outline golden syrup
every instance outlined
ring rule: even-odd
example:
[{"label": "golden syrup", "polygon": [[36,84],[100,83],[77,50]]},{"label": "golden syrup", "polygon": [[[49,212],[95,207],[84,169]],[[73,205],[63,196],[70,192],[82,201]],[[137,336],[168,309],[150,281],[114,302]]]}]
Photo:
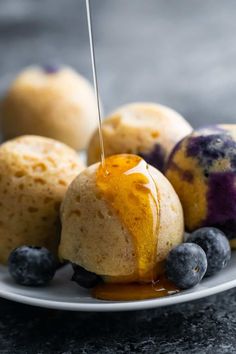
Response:
[{"label": "golden syrup", "polygon": [[135,252],[135,257],[137,261],[136,267],[132,280],[148,281],[152,281],[153,277],[153,269],[155,269],[157,249],[157,228],[159,224],[159,206],[157,192],[155,184],[149,176],[147,163],[143,159],[135,155],[122,154],[124,155],[115,155],[105,159],[105,169],[101,164],[98,169],[96,179],[97,188],[101,193],[104,200],[108,203],[109,207],[115,211],[121,221],[128,231],[132,238]]},{"label": "golden syrup", "polygon": [[119,280],[122,281],[122,277],[116,279],[115,283],[108,282],[97,285],[92,291],[92,294],[95,298],[114,301],[122,300],[126,301],[133,300],[156,298],[173,294],[178,292],[177,288],[163,276],[157,277],[158,266],[156,262],[157,252],[158,232],[160,216],[160,208],[157,188],[149,173],[147,163],[140,156],[124,154],[122,155],[115,155],[105,159],[105,167],[101,164],[98,169],[96,179],[96,184],[104,199],[112,210],[118,215],[121,221],[127,229],[132,238],[135,253],[136,265],[135,271],[131,274],[124,277],[126,283],[118,283]]},{"label": "golden syrup", "polygon": [[104,145],[102,133],[102,126],[101,111],[99,95],[98,83],[97,78],[96,63],[94,45],[93,35],[92,22],[90,7],[90,1],[86,0],[87,21],[88,25],[88,30],[90,46],[90,51],[92,67],[95,94],[97,105],[98,125],[99,133],[99,137],[101,153],[101,162],[104,167],[105,156],[104,149]]},{"label": "golden syrup", "polygon": [[97,285],[92,291],[92,295],[98,299],[111,300],[137,300],[155,298],[172,294],[178,292],[177,288],[161,275],[157,281],[157,266],[156,262],[157,252],[157,239],[160,216],[160,211],[157,188],[148,171],[148,166],[144,160],[137,156],[133,155],[117,155],[105,159],[104,145],[102,133],[101,114],[97,78],[94,46],[90,6],[90,1],[86,0],[88,28],[95,94],[97,101],[98,124],[101,153],[101,164],[97,173],[97,186],[102,193],[104,198],[112,209],[116,212],[132,237],[135,251],[135,257],[137,261],[136,268],[132,274],[124,277],[126,280],[129,279],[130,283],[105,283]]},{"label": "golden syrup", "polygon": [[115,283],[105,283],[97,285],[92,291],[92,296],[96,298],[101,300],[120,301],[142,300],[147,299],[157,298],[161,297],[175,294],[179,292],[178,288],[164,276],[160,276],[160,278],[154,283],[144,283],[146,284],[138,283],[129,283],[125,284]]}]

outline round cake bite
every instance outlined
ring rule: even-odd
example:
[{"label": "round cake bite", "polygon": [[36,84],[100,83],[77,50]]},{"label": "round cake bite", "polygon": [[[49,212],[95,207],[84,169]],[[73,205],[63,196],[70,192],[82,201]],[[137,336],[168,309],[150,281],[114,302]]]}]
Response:
[{"label": "round cake bite", "polygon": [[0,263],[6,263],[10,252],[17,247],[22,245],[43,246],[49,249],[57,256],[58,245],[60,236],[60,228],[59,211],[62,200],[69,184],[83,168],[76,152],[62,143],[51,139],[35,136],[22,136],[0,145]]},{"label": "round cake bite", "polygon": [[164,271],[163,264],[167,255],[172,248],[183,241],[183,216],[181,204],[173,188],[166,178],[156,169],[148,164],[139,156],[128,154],[121,154],[106,158],[104,166],[99,163],[89,166],[73,181],[68,190],[64,199],[61,210],[62,231],[59,252],[60,257],[102,277],[107,282],[150,282]]},{"label": "round cake bite", "polygon": [[47,65],[43,67],[31,67],[26,69],[16,77],[15,81],[11,85],[2,103],[1,115],[3,136],[6,140],[20,135],[29,134],[44,136],[59,140],[76,149],[84,149],[87,145],[89,140],[97,125],[97,110],[96,101],[93,89],[91,85],[86,79],[70,68],[53,65]]},{"label": "round cake bite", "polygon": [[[133,103],[121,107],[109,115],[102,123],[102,131],[105,150],[107,156],[123,153],[130,153],[138,155],[142,157],[150,164],[162,171],[168,156],[174,145],[193,130],[190,125],[181,115],[171,109],[164,106],[152,103]],[[97,129],[90,142],[88,150],[88,164],[92,164],[100,160],[99,133]]]},{"label": "round cake bite", "polygon": [[231,241],[231,245],[236,246],[236,125],[219,125],[198,129],[178,143],[171,153],[167,166],[166,175],[174,187],[180,199],[183,206],[185,219],[185,224],[188,231],[192,231],[203,226],[212,226],[218,228],[224,232]]}]

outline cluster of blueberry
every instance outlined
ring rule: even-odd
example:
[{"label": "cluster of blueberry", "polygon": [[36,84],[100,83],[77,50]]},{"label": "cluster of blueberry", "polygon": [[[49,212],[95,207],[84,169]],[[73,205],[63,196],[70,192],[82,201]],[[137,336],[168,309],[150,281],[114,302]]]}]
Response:
[{"label": "cluster of blueberry", "polygon": [[[182,289],[188,289],[198,284],[204,276],[211,276],[227,266],[231,256],[231,251],[229,242],[224,233],[216,228],[209,227],[205,227],[197,230],[190,234],[186,242],[172,249],[167,258],[166,265],[166,275],[176,286]],[[53,255],[47,249],[43,247],[21,246],[14,250],[10,255],[8,263],[9,267],[9,271],[12,277],[18,284],[30,286],[36,286],[45,285],[51,281],[58,267],[58,263]],[[93,273],[87,271],[81,267],[73,264],[74,273],[72,280],[81,286],[86,288],[90,288],[96,285],[102,278]]]},{"label": "cluster of blueberry", "polygon": [[213,275],[226,267],[231,257],[231,250],[229,242],[225,234],[216,228],[210,227],[204,227],[195,231],[188,236],[186,242],[172,249],[167,258],[166,265],[166,274],[169,280],[170,280],[178,287],[182,289],[188,289],[198,284],[204,276],[207,277]]}]

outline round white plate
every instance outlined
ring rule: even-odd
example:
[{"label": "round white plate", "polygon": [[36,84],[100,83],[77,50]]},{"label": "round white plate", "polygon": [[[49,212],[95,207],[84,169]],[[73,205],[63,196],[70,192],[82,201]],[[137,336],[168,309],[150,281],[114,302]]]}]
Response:
[{"label": "round white plate", "polygon": [[178,294],[156,299],[137,301],[130,301],[110,302],[97,300],[91,297],[89,291],[83,289],[70,280],[72,273],[71,267],[68,265],[60,269],[52,282],[48,287],[36,288],[20,286],[14,283],[10,277],[7,268],[2,266],[0,268],[0,296],[7,299],[26,304],[37,306],[62,310],[81,311],[118,311],[139,310],[177,304],[198,299],[227,290],[236,286],[236,252],[233,252],[232,258],[228,267],[213,277],[204,279],[200,284],[191,290],[183,291]]}]

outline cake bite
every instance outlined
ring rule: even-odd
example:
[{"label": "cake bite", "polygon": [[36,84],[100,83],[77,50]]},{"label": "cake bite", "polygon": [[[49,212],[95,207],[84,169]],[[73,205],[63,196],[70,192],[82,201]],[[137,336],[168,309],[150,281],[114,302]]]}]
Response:
[{"label": "cake bite", "polygon": [[203,226],[213,226],[223,231],[230,240],[232,246],[236,247],[236,145],[236,125],[219,125],[215,126],[198,129],[178,143],[172,152],[168,162],[166,175],[174,187],[180,199],[183,206],[185,219],[185,224],[188,231],[192,231]]},{"label": "cake bite", "polygon": [[[178,113],[167,107],[152,103],[135,103],[122,106],[108,116],[102,123],[102,133],[106,156],[123,153],[130,153],[138,155],[144,158],[148,163],[162,171],[163,171],[166,160],[170,152],[176,143],[192,131],[190,124]],[[94,134],[90,142],[88,150],[88,164],[92,164],[100,160],[99,130],[97,130]]]},{"label": "cake bite", "polygon": [[87,145],[89,140],[97,125],[97,112],[96,101],[93,89],[89,82],[75,71],[68,67],[61,67],[54,65],[47,65],[43,67],[31,67],[26,69],[17,76],[15,80],[11,85],[2,103],[1,117],[2,123],[2,132],[5,140],[18,136],[26,134],[31,134],[49,137],[63,142],[76,149],[84,149]]},{"label": "cake bite", "polygon": [[60,230],[59,209],[67,188],[70,183],[83,168],[83,164],[79,160],[77,153],[72,149],[62,143],[51,139],[35,136],[24,136],[8,141],[0,146],[0,263],[6,263],[9,255],[12,250],[21,245],[42,246],[47,248],[57,256],[58,245],[60,236]]},{"label": "cake bite", "polygon": [[[60,257],[74,264],[75,271],[83,271],[88,275],[93,275],[94,284],[96,284],[96,276],[105,282],[95,290],[94,296],[101,298],[114,299],[124,299],[124,297],[140,297],[140,294],[134,295],[131,288],[125,293],[123,284],[132,283],[153,283],[164,270],[164,263],[169,251],[183,241],[183,216],[181,204],[173,188],[166,178],[156,169],[148,164],[139,156],[128,154],[107,157],[104,165],[97,163],[85,169],[71,184],[65,196],[61,210],[62,231],[59,252]],[[144,298],[158,296],[158,292],[154,291],[151,286],[152,296],[146,294]],[[119,283],[118,288],[122,291],[112,291],[114,283]],[[79,278],[81,274],[75,274],[74,279]]]}]

